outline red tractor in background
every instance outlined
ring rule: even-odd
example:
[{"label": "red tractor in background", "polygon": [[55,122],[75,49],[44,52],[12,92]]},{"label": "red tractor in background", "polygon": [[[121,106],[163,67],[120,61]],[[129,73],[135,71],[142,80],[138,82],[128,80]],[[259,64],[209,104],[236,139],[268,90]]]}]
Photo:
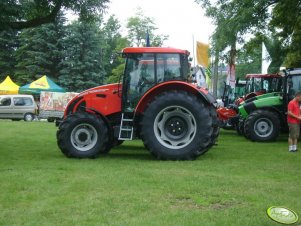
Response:
[{"label": "red tractor in background", "polygon": [[[230,104],[223,107],[218,108],[217,113],[218,113],[218,117],[220,121],[220,126],[224,128],[234,128],[232,124],[229,120],[237,115],[238,111],[237,107],[245,101],[252,98],[263,94],[275,92],[279,92],[282,88],[283,78],[280,74],[246,74],[246,82],[245,87],[244,96],[241,96],[235,100],[234,104]],[[226,99],[230,99],[227,97],[223,96],[222,100]]]},{"label": "red tractor in background", "polygon": [[218,121],[215,106],[216,100],[208,91],[188,82],[189,72],[189,51],[172,48],[148,47],[130,47],[123,50],[122,55],[127,59],[122,83],[110,84],[97,87],[84,91],[70,101],[65,111],[63,120],[59,125],[57,133],[57,143],[63,154],[68,157],[85,158],[94,158],[101,154],[108,153],[112,147],[126,140],[141,138],[145,146],[157,159],[168,160],[192,160],[207,151],[214,143],[219,133]]},{"label": "red tractor in background", "polygon": [[236,100],[235,103],[236,105],[240,105],[242,102],[246,100],[262,94],[276,92],[281,90],[282,84],[282,76],[279,74],[247,74],[246,76],[246,80],[247,82],[245,88],[245,95]]}]

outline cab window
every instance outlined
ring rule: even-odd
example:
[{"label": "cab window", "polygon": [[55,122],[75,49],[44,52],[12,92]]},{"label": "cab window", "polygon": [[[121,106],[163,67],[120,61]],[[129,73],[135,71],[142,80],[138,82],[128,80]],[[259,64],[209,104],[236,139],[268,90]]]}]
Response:
[{"label": "cab window", "polygon": [[9,97],[5,97],[1,99],[0,102],[0,107],[3,106],[10,106],[11,104],[11,98]]},{"label": "cab window", "polygon": [[164,81],[174,80],[178,80],[181,78],[180,55],[178,54],[157,54],[157,77],[158,83]]},{"label": "cab window", "polygon": [[33,102],[31,98],[25,97],[14,97],[13,99],[15,107],[16,106],[32,106],[33,104]]}]

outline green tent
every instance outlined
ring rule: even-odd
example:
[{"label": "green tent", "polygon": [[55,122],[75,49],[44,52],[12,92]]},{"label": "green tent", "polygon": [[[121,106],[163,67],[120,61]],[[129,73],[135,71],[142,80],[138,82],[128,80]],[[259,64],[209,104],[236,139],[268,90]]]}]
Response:
[{"label": "green tent", "polygon": [[65,92],[65,89],[59,86],[55,83],[49,78],[45,75],[33,82],[23,86],[19,88],[19,93],[40,94],[41,91],[58,92]]}]

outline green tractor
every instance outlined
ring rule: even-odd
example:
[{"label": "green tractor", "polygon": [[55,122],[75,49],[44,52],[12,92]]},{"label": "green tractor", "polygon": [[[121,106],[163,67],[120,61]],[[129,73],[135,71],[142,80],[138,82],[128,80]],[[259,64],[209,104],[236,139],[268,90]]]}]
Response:
[{"label": "green tractor", "polygon": [[281,92],[275,92],[269,93],[254,97],[245,101],[243,104],[238,107],[239,114],[238,118],[237,127],[238,133],[241,133],[245,135],[245,137],[253,141],[257,141],[262,142],[275,140],[278,136],[281,130],[287,130],[287,106],[289,101],[293,99],[296,92],[301,90],[301,69],[290,69],[282,71],[283,80]]}]

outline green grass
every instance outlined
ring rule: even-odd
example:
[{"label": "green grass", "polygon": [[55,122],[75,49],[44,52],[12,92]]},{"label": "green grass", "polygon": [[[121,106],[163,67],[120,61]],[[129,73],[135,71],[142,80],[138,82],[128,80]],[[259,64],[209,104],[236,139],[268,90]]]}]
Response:
[{"label": "green grass", "polygon": [[285,206],[294,210],[301,216],[301,151],[294,153],[288,152],[286,135],[281,136],[276,143],[259,143],[251,142],[231,131],[221,131],[218,144],[195,161],[157,161],[145,150],[141,141],[131,141],[111,150],[109,154],[96,159],[70,159],[63,156],[57,146],[55,135],[57,129],[52,123],[42,122],[16,122],[1,120],[0,128],[0,225],[65,225],[121,225],[169,225],[173,226],[210,225],[222,226],[241,225],[259,226],[278,225],[267,217],[266,212],[268,207],[276,205]]}]

